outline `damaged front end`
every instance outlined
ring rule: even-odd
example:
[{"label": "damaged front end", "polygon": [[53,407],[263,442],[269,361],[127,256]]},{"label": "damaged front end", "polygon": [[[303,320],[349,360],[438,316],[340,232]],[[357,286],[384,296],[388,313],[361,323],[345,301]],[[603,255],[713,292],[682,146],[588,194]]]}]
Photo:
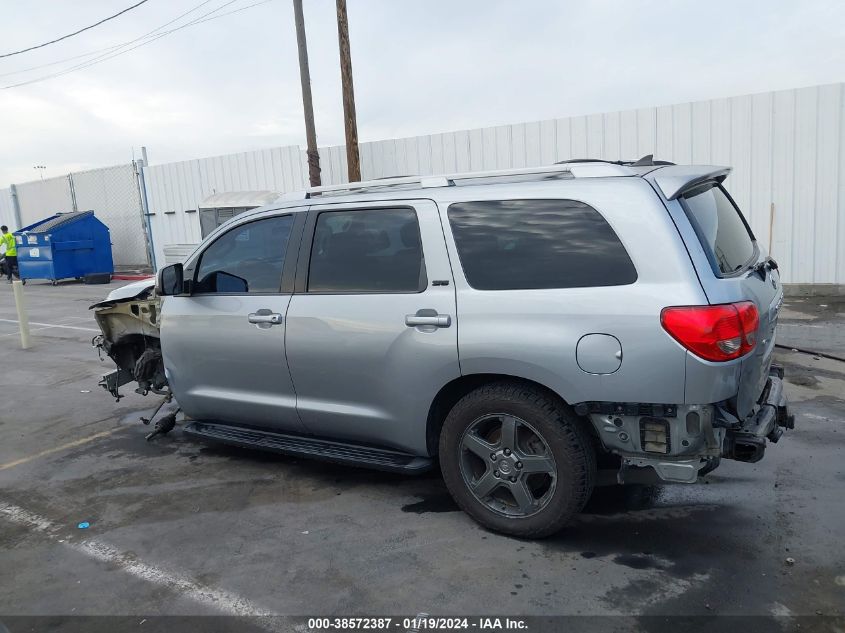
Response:
[{"label": "damaged front end", "polygon": [[95,318],[102,333],[93,339],[92,343],[102,356],[103,352],[116,363],[116,370],[103,375],[99,384],[107,390],[117,400],[121,399],[120,387],[131,382],[137,382],[136,394],[146,395],[150,392],[170,398],[170,394],[162,358],[159,334],[160,299],[155,292],[154,281],[150,279],[134,283],[115,290],[104,301],[90,306],[95,312]]}]

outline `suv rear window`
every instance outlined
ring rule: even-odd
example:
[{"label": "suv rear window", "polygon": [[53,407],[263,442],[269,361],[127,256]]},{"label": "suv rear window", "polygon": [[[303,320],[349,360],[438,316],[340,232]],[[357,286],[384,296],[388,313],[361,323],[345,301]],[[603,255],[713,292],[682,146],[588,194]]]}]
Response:
[{"label": "suv rear window", "polygon": [[371,293],[414,293],[423,291],[427,284],[418,220],[414,210],[407,208],[391,209],[360,210],[321,212],[317,219],[311,256],[308,284],[308,292]]},{"label": "suv rear window", "polygon": [[721,187],[714,184],[702,189],[696,190],[684,196],[685,207],[701,243],[710,258],[716,272],[731,274],[743,269],[749,264],[755,253],[754,238],[739,210]]},{"label": "suv rear window", "polygon": [[616,234],[599,212],[585,203],[566,199],[548,200],[525,199],[455,203],[448,207],[448,216],[463,269],[470,287],[481,290],[541,289],[610,286],[632,284],[638,277],[631,259]]}]

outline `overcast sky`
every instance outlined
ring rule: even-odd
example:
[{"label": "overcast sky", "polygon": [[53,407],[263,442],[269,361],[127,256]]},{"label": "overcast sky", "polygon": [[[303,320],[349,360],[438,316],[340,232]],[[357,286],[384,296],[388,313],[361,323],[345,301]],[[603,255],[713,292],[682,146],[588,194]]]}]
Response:
[{"label": "overcast sky", "polygon": [[[661,0],[593,1],[347,0],[360,141],[364,141],[791,88],[845,80],[845,2],[838,0]],[[179,31],[103,63],[42,82],[0,90],[0,187],[37,178],[33,165],[46,164],[46,176],[129,161],[146,144],[152,164],[288,144],[305,145],[293,15],[291,0],[270,0],[264,4]],[[31,52],[0,59],[0,87],[42,77],[90,59],[81,58],[24,72],[16,72],[134,40],[199,5],[203,0],[150,0],[135,10],[66,41]],[[134,4],[137,0],[6,0],[0,4],[0,54],[38,44],[73,31]],[[304,0],[319,145],[343,143],[343,126],[334,1]],[[220,8],[213,16],[252,4],[258,0],[209,0],[166,30]]]}]

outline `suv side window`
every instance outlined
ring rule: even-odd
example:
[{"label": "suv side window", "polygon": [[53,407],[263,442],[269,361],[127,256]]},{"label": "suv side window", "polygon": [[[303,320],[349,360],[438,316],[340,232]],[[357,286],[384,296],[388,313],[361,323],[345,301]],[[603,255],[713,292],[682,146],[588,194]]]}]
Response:
[{"label": "suv side window", "polygon": [[738,209],[721,186],[712,183],[704,187],[694,190],[683,197],[684,206],[702,245],[709,256],[717,274],[730,275],[744,269],[750,262],[756,253],[753,235]]},{"label": "suv side window", "polygon": [[238,294],[257,293],[280,293],[281,278],[288,240],[293,222],[293,217],[289,215],[269,218],[247,223],[231,229],[215,240],[202,254],[199,260],[193,294],[224,293]]},{"label": "suv side window", "polygon": [[582,202],[563,199],[526,199],[456,203],[449,206],[448,216],[463,269],[469,285],[478,290],[544,289],[610,286],[633,284],[637,278],[637,273],[627,252],[615,232],[597,210]]},{"label": "suv side window", "polygon": [[338,293],[414,293],[423,291],[427,284],[418,219],[414,210],[409,208],[392,208],[321,212],[317,218],[311,253],[307,288],[309,292]]}]

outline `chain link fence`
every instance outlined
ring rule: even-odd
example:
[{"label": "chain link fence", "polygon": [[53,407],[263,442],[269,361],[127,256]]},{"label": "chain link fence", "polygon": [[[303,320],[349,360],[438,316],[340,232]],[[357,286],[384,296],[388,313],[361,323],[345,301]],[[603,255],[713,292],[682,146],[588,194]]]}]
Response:
[{"label": "chain link fence", "polygon": [[[67,175],[23,183],[15,185],[17,205],[22,228],[57,213],[93,210],[98,218],[108,226],[111,235],[113,258],[116,267],[127,269],[149,267],[150,261],[138,176],[139,164],[132,163],[72,173]],[[14,215],[14,210],[10,209],[5,215]]]},{"label": "chain link fence", "polygon": [[57,177],[17,184],[16,188],[22,228],[30,225],[44,218],[54,214],[75,211],[69,174]]},{"label": "chain link fence", "polygon": [[93,210],[98,218],[107,225],[110,231],[113,248],[113,257],[116,266],[132,268],[149,266],[147,236],[144,225],[141,198],[138,183],[135,163],[72,173],[70,177],[77,210],[82,211]]}]

